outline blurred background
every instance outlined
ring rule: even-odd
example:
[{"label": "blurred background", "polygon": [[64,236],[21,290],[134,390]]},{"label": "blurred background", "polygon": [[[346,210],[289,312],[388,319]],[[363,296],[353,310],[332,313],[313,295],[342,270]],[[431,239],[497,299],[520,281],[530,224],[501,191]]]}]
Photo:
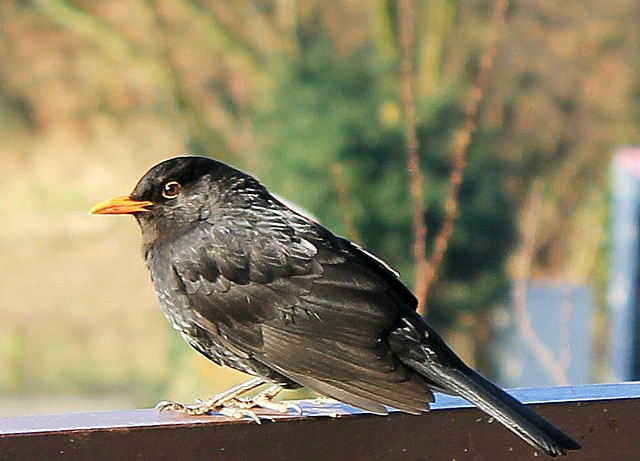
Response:
[{"label": "blurred background", "polygon": [[[402,99],[403,84],[413,84],[416,126],[429,257],[446,218],[456,139],[470,133],[456,217],[446,254],[429,289],[425,315],[467,361],[505,386],[564,385],[638,378],[636,309],[640,154],[632,146],[640,144],[640,3],[634,0],[509,1],[503,18],[494,13],[504,3],[481,0],[412,0],[409,18],[413,32],[403,25],[396,0],[2,0],[0,12],[0,416],[144,407],[166,398],[187,402],[207,397],[246,378],[208,363],[182,341],[161,315],[140,252],[139,231],[134,219],[86,216],[97,201],[130,192],[138,179],[156,162],[183,153],[212,156],[255,175],[275,193],[308,210],[331,229],[354,240],[390,263],[409,286],[414,284],[413,217],[405,135],[408,110]],[[412,73],[401,72],[403,34],[410,34]],[[481,96],[473,133],[464,123],[472,95]],[[483,56],[491,46],[496,51],[485,82],[477,86]]]}]

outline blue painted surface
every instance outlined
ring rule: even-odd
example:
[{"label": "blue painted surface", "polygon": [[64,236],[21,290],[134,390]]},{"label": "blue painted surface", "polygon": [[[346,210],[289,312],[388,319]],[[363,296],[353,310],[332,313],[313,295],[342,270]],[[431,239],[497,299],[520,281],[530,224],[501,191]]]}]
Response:
[{"label": "blue painted surface", "polygon": [[637,352],[634,351],[638,333],[637,308],[638,256],[639,247],[638,236],[638,226],[640,219],[640,180],[638,166],[640,162],[640,149],[625,149],[615,154],[611,172],[611,187],[612,193],[611,216],[610,259],[607,296],[609,332],[608,337],[608,378],[612,381],[624,381],[638,377],[638,370],[634,370],[634,362]]},{"label": "blue painted surface", "polygon": [[[555,365],[565,371],[568,384],[587,384],[593,382],[594,347],[592,329],[595,312],[595,306],[592,291],[588,286],[572,284],[568,282],[547,282],[528,283],[525,293],[525,310],[532,330],[537,339],[552,355]],[[510,308],[506,308],[496,315],[502,320],[493,322],[497,337],[494,344],[494,360],[498,375],[497,381],[503,386],[513,388],[551,386],[560,384],[545,365],[541,356],[526,340],[518,327],[518,319],[514,310]]]},{"label": "blue painted surface", "polygon": [[[53,431],[96,430],[130,427],[147,427],[163,425],[188,425],[215,421],[226,424],[235,422],[229,418],[217,415],[198,417],[190,417],[170,412],[159,414],[153,409],[133,410],[55,415],[27,416],[0,418],[0,434],[16,434],[49,432]],[[640,399],[640,382],[602,384],[556,387],[515,389],[508,391],[524,403],[548,403]],[[314,399],[310,400],[295,401],[304,409],[302,417],[295,414],[283,415],[259,412],[258,413],[274,420],[313,417],[340,417],[357,414],[364,414],[365,412],[332,400]],[[469,403],[459,398],[436,393],[436,401],[432,406],[433,411],[471,407]],[[249,420],[243,420],[243,424],[256,424]]]}]

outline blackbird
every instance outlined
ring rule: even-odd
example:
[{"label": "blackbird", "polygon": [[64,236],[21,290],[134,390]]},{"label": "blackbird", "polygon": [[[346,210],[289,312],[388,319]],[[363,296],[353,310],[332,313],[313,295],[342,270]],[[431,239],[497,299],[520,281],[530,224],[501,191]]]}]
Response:
[{"label": "blackbird", "polygon": [[[386,406],[416,415],[429,409],[434,390],[464,397],[534,447],[553,457],[581,447],[565,433],[467,366],[416,311],[417,299],[388,265],[362,248],[283,204],[254,178],[223,163],[208,158],[187,156],[165,160],[146,172],[131,194],[99,203],[91,210],[91,214],[132,214],[141,226],[144,254],[163,312],[171,324],[193,348],[215,363],[232,367],[254,377],[247,382],[193,406],[163,401],[159,409],[172,409],[195,415],[216,411],[233,417],[256,416],[250,408],[259,407],[285,412],[297,406],[272,400],[284,388],[307,387],[323,395],[376,414],[387,414]],[[252,399],[241,397],[245,392],[268,382],[271,386]]]}]

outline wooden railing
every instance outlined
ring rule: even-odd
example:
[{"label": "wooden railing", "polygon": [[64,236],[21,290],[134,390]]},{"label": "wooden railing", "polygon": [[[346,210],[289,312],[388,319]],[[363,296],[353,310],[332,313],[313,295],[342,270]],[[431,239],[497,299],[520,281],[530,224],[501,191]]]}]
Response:
[{"label": "wooden railing", "polygon": [[[127,411],[0,418],[0,459],[53,460],[275,460],[456,460],[538,460],[547,459],[497,423],[491,423],[488,417],[462,400],[438,394],[431,413],[415,416],[395,412],[386,417],[370,415],[330,401],[302,401],[304,416],[283,415],[265,421],[260,425],[248,420],[233,420],[220,416],[186,417],[172,413],[157,414],[153,409]],[[517,398],[527,403],[579,441],[584,449],[569,454],[567,460],[640,460],[640,383],[617,384],[512,390]]]}]

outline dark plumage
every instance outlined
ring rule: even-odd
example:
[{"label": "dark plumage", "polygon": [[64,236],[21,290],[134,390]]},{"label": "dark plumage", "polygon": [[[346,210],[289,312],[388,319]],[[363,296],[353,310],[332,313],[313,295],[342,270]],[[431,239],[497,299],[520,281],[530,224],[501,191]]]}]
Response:
[{"label": "dark plumage", "polygon": [[131,195],[98,204],[91,212],[102,214],[134,214],[142,230],[144,253],[164,314],[188,343],[211,360],[288,388],[304,386],[343,402],[379,414],[387,414],[386,405],[415,415],[428,410],[435,389],[464,397],[538,449],[553,456],[581,447],[570,437],[465,365],[416,312],[416,299],[386,264],[346,239],[336,236],[319,224],[291,210],[271,195],[256,179],[222,163],[202,157],[178,157],[157,164],[140,180]]}]

